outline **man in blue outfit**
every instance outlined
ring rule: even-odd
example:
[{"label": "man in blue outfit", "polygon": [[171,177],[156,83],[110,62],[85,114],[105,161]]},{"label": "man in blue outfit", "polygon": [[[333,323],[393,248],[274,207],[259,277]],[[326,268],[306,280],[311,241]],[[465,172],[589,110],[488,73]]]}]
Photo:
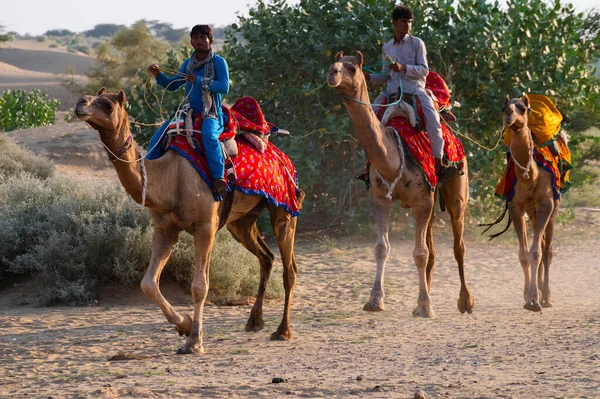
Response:
[{"label": "man in blue outfit", "polygon": [[[148,67],[148,72],[155,76],[158,84],[170,91],[175,91],[185,83],[185,90],[184,97],[189,103],[192,111],[202,116],[201,134],[209,169],[213,179],[213,184],[217,195],[222,196],[226,194],[226,184],[224,178],[224,159],[218,138],[223,131],[224,123],[221,105],[223,95],[229,92],[229,76],[228,67],[225,59],[214,53],[211,46],[213,42],[213,32],[209,25],[195,25],[190,32],[191,44],[194,49],[193,54],[185,60],[179,69],[179,73],[186,76],[185,80],[178,76],[168,78],[160,69],[158,65],[154,64]],[[147,159],[158,159],[166,150],[159,141],[171,121],[166,121],[151,139]]]}]

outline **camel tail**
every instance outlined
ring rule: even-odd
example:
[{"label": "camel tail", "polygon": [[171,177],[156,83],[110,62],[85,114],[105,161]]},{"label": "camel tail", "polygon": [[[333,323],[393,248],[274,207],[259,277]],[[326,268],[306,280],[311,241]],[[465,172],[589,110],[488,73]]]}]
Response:
[{"label": "camel tail", "polygon": [[[508,209],[508,202],[507,203],[506,201],[505,208],[502,214],[498,219],[491,223],[485,224],[479,224],[480,227],[486,227],[482,233],[482,235],[484,234],[494,226],[500,223],[505,217],[507,213]],[[508,222],[505,228],[505,229],[498,233],[491,235],[489,239],[490,241],[506,232],[509,228],[512,222],[512,219],[509,212],[508,221]]]}]

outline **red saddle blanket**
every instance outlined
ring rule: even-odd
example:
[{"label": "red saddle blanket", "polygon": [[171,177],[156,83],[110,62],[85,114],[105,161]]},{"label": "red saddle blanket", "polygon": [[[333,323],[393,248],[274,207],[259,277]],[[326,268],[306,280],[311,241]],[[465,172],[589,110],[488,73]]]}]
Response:
[{"label": "red saddle blanket", "polygon": [[[238,154],[233,160],[233,165],[236,175],[235,188],[243,193],[263,196],[271,203],[282,208],[295,217],[300,214],[298,199],[297,172],[289,157],[280,150],[273,144],[269,142],[265,151],[261,153],[242,137],[237,136]],[[237,101],[231,109],[227,109],[229,119],[221,136],[233,137],[240,129],[254,131],[264,134],[269,133],[274,125],[265,121],[261,110],[256,100],[250,97],[246,97]],[[175,150],[183,157],[188,159],[203,179],[212,189],[216,200],[222,199],[215,194],[213,184],[205,157],[205,152],[200,133],[194,133],[193,141],[194,145],[190,145],[186,137],[182,136],[176,136],[171,143],[169,149]],[[196,115],[194,121],[194,130],[200,131],[201,123],[200,115]],[[227,192],[231,192],[231,183],[225,175],[228,185]]]},{"label": "red saddle blanket", "polygon": [[[405,144],[409,154],[413,160],[422,170],[431,191],[437,186],[438,178],[435,172],[435,161],[431,153],[431,146],[427,132],[417,128],[421,125],[424,129],[424,119],[420,103],[417,100],[416,104],[418,113],[420,120],[420,124],[413,128],[405,118],[395,118],[389,121],[386,126],[392,127],[399,135]],[[442,129],[444,142],[444,159],[448,164],[456,166],[459,170],[463,170],[465,156],[464,147],[458,138],[454,135],[443,121],[440,121]],[[437,108],[445,108],[450,106],[450,93],[446,84],[440,75],[434,72],[430,72],[426,79],[426,88],[432,91],[437,101],[433,100]],[[377,115],[380,121],[386,107],[382,107]]]}]

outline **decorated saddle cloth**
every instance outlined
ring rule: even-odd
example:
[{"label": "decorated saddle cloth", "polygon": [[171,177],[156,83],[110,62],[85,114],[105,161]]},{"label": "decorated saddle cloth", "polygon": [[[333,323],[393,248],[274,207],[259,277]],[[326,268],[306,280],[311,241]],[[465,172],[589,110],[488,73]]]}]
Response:
[{"label": "decorated saddle cloth", "polygon": [[[528,116],[528,126],[531,130],[534,143],[534,160],[538,165],[551,173],[553,177],[552,182],[554,199],[559,199],[561,194],[565,193],[570,187],[571,153],[563,140],[557,140],[560,134],[561,123],[563,118],[560,112],[547,96],[536,94],[526,94],[530,102],[530,108]],[[506,168],[496,188],[495,195],[507,201],[512,200],[517,180],[517,171],[513,160],[509,153]],[[559,156],[552,155],[548,145],[555,141],[559,150]],[[510,149],[510,133],[504,132],[504,145]]]},{"label": "decorated saddle cloth", "polygon": [[[276,127],[272,124],[265,121],[262,111],[256,100],[250,97],[239,99],[230,109],[223,108],[225,123],[224,130],[220,137],[221,141],[234,137],[238,146],[238,155],[232,159],[236,177],[235,182],[235,188],[243,193],[259,195],[267,199],[270,203],[282,208],[295,217],[300,214],[298,199],[297,173],[293,164],[288,156],[271,143],[267,143],[266,150],[262,153],[242,137],[235,134],[241,129],[256,132],[260,134],[267,134]],[[216,200],[223,199],[215,194],[213,184],[205,157],[205,151],[200,133],[195,132],[192,140],[193,145],[183,136],[176,136],[170,144],[169,149],[176,151],[183,157],[189,160],[205,182],[212,189]],[[200,131],[202,120],[199,113],[194,114],[194,131]],[[227,192],[231,192],[231,183],[226,175]]]},{"label": "decorated saddle cloth", "polygon": [[[392,127],[399,135],[408,150],[409,155],[418,166],[422,169],[430,190],[434,190],[438,180],[435,170],[435,161],[432,155],[431,146],[427,132],[425,129],[424,119],[421,105],[416,97],[414,97],[414,103],[418,117],[419,123],[417,127],[413,127],[406,118],[399,117],[393,118],[386,123],[386,126]],[[444,143],[444,159],[447,164],[456,166],[462,172],[464,165],[465,154],[463,145],[458,138],[454,135],[443,121],[441,121]],[[430,72],[426,79],[426,88],[432,91],[434,98],[434,103],[438,109],[450,108],[450,92],[445,82],[440,75],[434,72]],[[377,115],[380,121],[385,111],[385,107],[381,107]],[[384,104],[388,104],[387,100]]]}]

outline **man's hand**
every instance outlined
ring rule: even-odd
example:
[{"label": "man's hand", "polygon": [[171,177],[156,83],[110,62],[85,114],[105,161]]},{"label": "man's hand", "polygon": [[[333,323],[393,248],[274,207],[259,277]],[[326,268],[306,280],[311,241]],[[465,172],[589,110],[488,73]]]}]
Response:
[{"label": "man's hand", "polygon": [[194,73],[189,73],[186,78],[187,82],[191,83],[195,83],[196,81],[196,74]]},{"label": "man's hand", "polygon": [[369,82],[370,80],[370,73],[364,72],[364,76],[366,81]]},{"label": "man's hand", "polygon": [[156,77],[157,76],[159,75],[160,71],[160,69],[158,65],[157,64],[153,64],[148,67],[148,72]]},{"label": "man's hand", "polygon": [[399,62],[395,62],[390,65],[390,69],[391,69],[396,72],[406,72],[407,68],[406,69],[406,65],[398,63]]}]

